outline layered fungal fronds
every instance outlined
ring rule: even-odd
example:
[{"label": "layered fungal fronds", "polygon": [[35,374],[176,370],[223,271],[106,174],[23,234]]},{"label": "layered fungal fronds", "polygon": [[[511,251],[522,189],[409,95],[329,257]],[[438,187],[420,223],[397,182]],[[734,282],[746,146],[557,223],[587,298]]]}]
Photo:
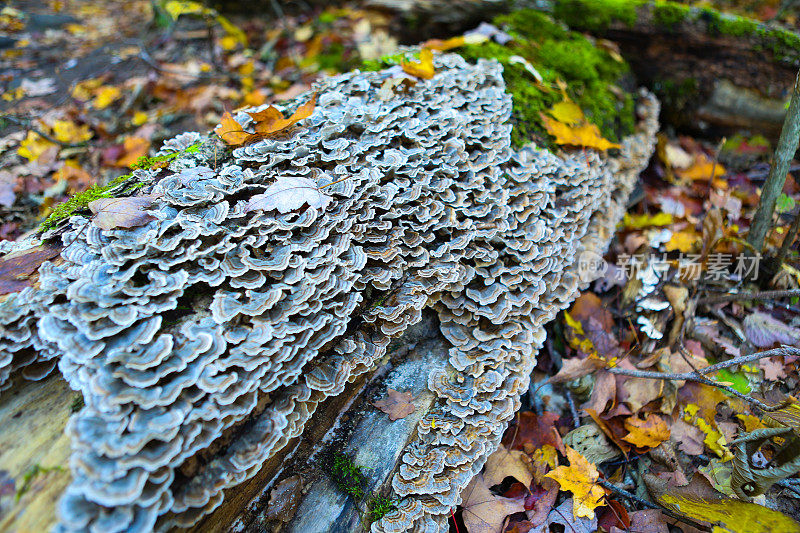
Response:
[{"label": "layered fungal fronds", "polygon": [[[221,504],[224,490],[252,477],[265,461],[301,433],[320,402],[343,391],[348,382],[378,365],[391,341],[420,320],[423,308],[433,307],[451,347],[445,370],[432,371],[427,384],[439,400],[419,425],[416,439],[406,450],[391,484],[399,504],[372,525],[373,531],[440,531],[464,488],[495,447],[520,402],[544,336],[543,325],[573,298],[580,282],[572,264],[580,249],[601,249],[636,174],[652,152],[658,106],[650,95],[641,95],[640,132],[624,139],[617,158],[590,151],[562,157],[530,145],[516,152],[511,146],[512,96],[506,92],[500,62],[480,59],[474,65],[453,54],[435,57],[436,76],[387,90],[386,80],[402,74],[399,68],[341,75],[318,82],[314,114],[289,131],[259,139],[223,155],[218,139],[187,133],[164,144],[162,156],[199,144],[201,148],[171,160],[167,170],[138,170],[142,194],[151,199],[146,221],[134,227],[102,229],[92,220],[74,215],[63,238],[63,261],[44,265],[39,280],[50,300],[35,313],[40,341],[58,349],[60,372],[85,397],[85,406],[66,427],[73,443],[72,482],[59,504],[60,531],[145,531],[191,525]],[[6,329],[31,330],[31,318],[17,318]],[[249,114],[234,116],[247,129]],[[22,332],[16,352],[27,350]]]}]

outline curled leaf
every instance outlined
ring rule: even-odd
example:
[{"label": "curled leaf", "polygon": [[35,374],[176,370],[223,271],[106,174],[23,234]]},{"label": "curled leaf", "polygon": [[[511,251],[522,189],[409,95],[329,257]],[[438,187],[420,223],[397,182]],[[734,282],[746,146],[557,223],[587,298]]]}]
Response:
[{"label": "curled leaf", "polygon": [[88,207],[95,215],[93,223],[100,228],[106,230],[121,228],[129,228],[143,225],[156,218],[144,211],[154,203],[154,198],[142,196],[140,197],[106,198],[101,198],[88,203]]},{"label": "curled leaf", "polygon": [[281,213],[287,213],[297,209],[306,204],[315,209],[324,210],[333,199],[320,191],[316,183],[310,179],[302,177],[280,176],[273,184],[269,186],[263,194],[254,195],[248,202],[245,208],[245,212],[257,210],[277,210]]},{"label": "curled leaf", "polygon": [[566,145],[580,146],[604,151],[610,148],[620,148],[619,144],[611,142],[601,136],[599,129],[595,124],[584,122],[576,126],[571,126],[541,113],[542,120],[548,133],[554,137],[557,144]]}]

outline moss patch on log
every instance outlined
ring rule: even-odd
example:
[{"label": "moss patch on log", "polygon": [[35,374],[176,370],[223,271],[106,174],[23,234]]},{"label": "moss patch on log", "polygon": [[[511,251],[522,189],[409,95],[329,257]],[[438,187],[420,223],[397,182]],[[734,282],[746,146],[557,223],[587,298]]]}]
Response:
[{"label": "moss patch on log", "polygon": [[740,16],[721,12],[709,7],[694,7],[668,0],[555,0],[553,7],[553,16],[575,29],[593,32],[601,32],[607,29],[613,24],[620,24],[632,29],[637,23],[650,21],[657,26],[662,26],[669,31],[676,29],[683,22],[696,23],[710,36],[730,36],[751,39],[755,47],[771,54],[772,60],[800,64],[800,36],[790,31]]},{"label": "moss patch on log", "polygon": [[[598,46],[583,35],[568,29],[545,14],[534,10],[522,10],[498,17],[493,21],[515,38],[505,46],[489,41],[455,50],[467,59],[496,58],[504,67],[504,78],[513,99],[511,143],[517,148],[533,140],[544,146],[551,147],[552,139],[543,127],[540,114],[564,98],[558,84],[564,82],[567,94],[584,112],[588,120],[598,126],[605,137],[615,142],[634,131],[634,96],[617,86],[629,70],[629,66],[607,50]],[[523,58],[543,77],[543,83],[537,83],[533,75],[519,57]]]}]

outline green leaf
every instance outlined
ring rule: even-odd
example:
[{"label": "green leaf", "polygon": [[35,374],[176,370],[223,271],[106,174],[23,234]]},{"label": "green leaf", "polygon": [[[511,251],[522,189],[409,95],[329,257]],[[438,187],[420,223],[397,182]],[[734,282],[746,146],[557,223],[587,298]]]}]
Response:
[{"label": "green leaf", "polygon": [[722,369],[716,373],[716,381],[727,384],[737,391],[743,394],[748,394],[751,390],[747,377],[741,372],[732,372],[728,369]]},{"label": "green leaf", "polygon": [[795,206],[795,200],[791,197],[785,194],[786,193],[781,193],[776,202],[776,211],[779,213],[785,213],[789,212],[793,210]]}]

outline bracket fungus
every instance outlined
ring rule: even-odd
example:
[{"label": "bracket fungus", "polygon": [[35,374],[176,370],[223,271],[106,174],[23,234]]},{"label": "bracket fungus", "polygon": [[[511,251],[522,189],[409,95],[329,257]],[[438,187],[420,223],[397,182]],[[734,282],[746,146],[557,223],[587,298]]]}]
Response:
[{"label": "bracket fungus", "polygon": [[653,150],[659,105],[650,94],[640,93],[639,132],[623,140],[615,158],[588,151],[559,156],[531,145],[515,152],[510,143],[510,102],[497,61],[483,60],[471,65],[455,54],[434,57],[436,74],[388,100],[377,94],[391,72],[351,72],[316,82],[316,110],[289,135],[267,137],[238,147],[215,167],[216,138],[187,133],[164,144],[163,154],[202,141],[199,151],[171,160],[166,177],[161,170],[137,170],[152,201],[147,220],[137,227],[102,229],[88,219],[73,215],[63,238],[62,262],[42,266],[38,287],[19,294],[0,311],[6,333],[21,331],[16,342],[4,341],[0,361],[29,346],[60,356],[57,365],[69,384],[84,395],[86,405],[69,420],[72,481],[59,503],[59,531],[145,531],[192,525],[221,504],[224,490],[252,477],[269,458],[302,432],[318,404],[376,365],[386,355],[388,343],[420,320],[423,308],[434,308],[449,347],[449,359],[429,374],[428,387],[439,399],[419,423],[416,439],[407,447],[391,484],[398,505],[371,526],[373,531],[441,531],[464,489],[498,445],[525,392],[547,322],[574,297],[581,281],[573,267],[582,248],[602,251],[636,177]]}]

